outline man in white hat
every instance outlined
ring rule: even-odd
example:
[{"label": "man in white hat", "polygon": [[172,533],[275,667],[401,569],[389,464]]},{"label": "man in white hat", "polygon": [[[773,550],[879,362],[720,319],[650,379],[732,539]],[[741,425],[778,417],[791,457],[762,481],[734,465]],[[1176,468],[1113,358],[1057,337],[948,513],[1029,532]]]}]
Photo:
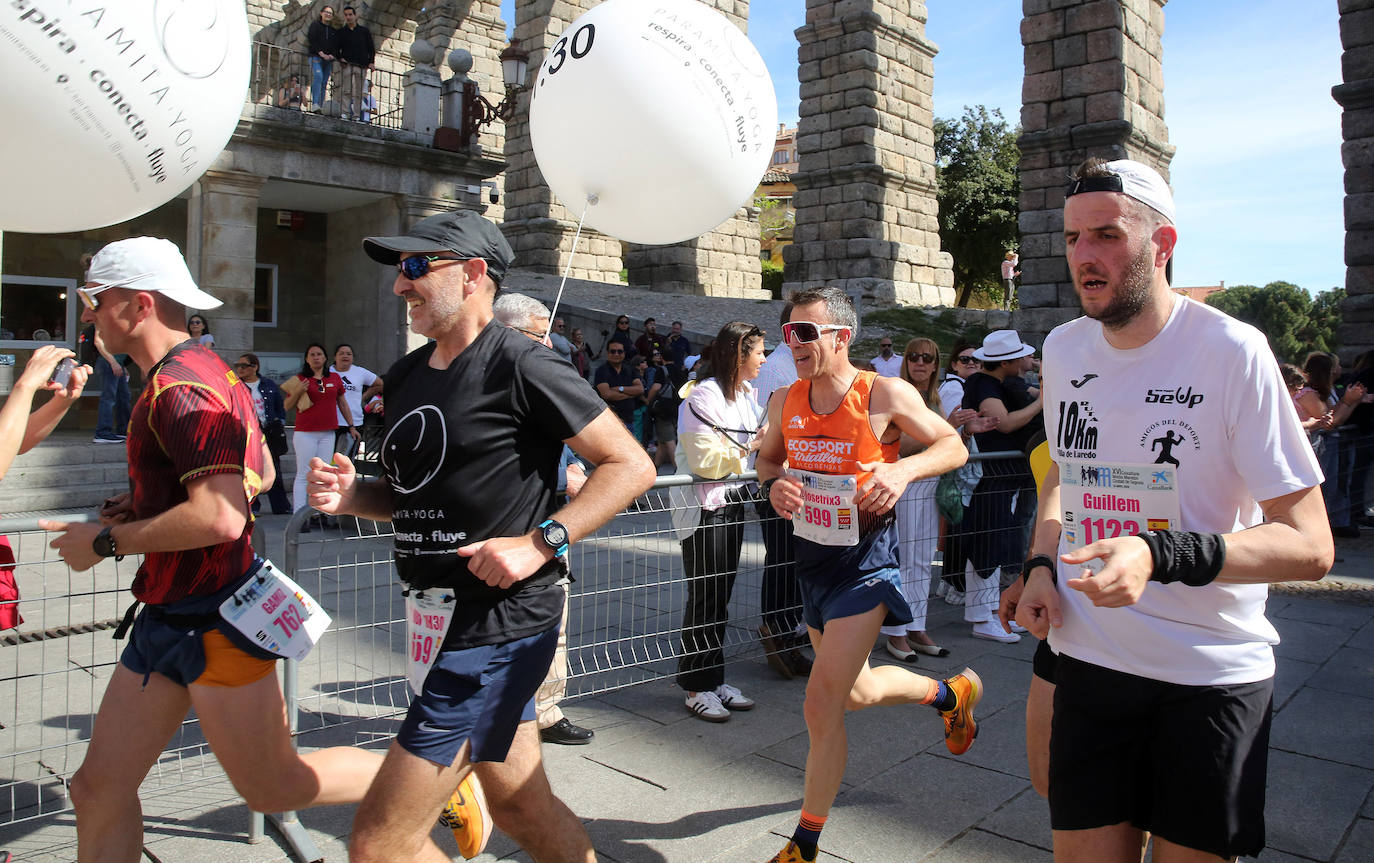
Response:
[{"label": "man in white hat", "polygon": [[1040,417],[1042,401],[1036,396],[1027,402],[1007,383],[1023,371],[1035,348],[1022,342],[1016,330],[998,330],[990,333],[972,355],[982,362],[982,369],[966,378],[962,407],[996,420],[995,428],[974,435],[980,453],[1017,453],[1011,458],[993,456],[982,463],[982,474],[959,529],[966,537],[958,546],[966,559],[946,561],[951,570],[964,572],[965,621],[971,623],[973,637],[1006,643],[1019,642],[1019,633],[1005,631],[995,618],[1003,572],[1018,570],[1024,557],[1026,540],[1014,513],[1031,471],[1023,455],[1024,431]]},{"label": "man in white hat", "polygon": [[[1048,642],[1058,659],[1035,666],[1056,682],[1048,757],[1049,795],[1056,861],[1139,861],[1143,834],[1153,836],[1155,860],[1221,860],[1258,854],[1265,845],[1263,820],[1276,633],[1264,614],[1268,582],[1321,579],[1333,562],[1333,544],[1318,486],[1322,478],[1265,338],[1257,329],[1170,291],[1166,270],[1178,240],[1171,193],[1159,173],[1136,161],[1091,159],[1076,169],[1065,195],[1064,234],[1069,270],[1085,316],[1055,329],[1045,341],[1042,374],[1052,466],[1046,476],[1023,594],[1009,594],[1002,610]],[[1165,437],[1174,442],[1166,455],[1152,442]]]},{"label": "man in white hat", "polygon": [[143,370],[147,384],[133,411],[128,446],[130,492],[106,504],[99,524],[40,521],[44,528],[57,533],[51,544],[75,572],[88,570],[105,558],[140,553],[144,558],[131,588],[136,598],[117,634],[130,637],[103,696],[84,762],[71,781],[80,859],[137,860],[143,844],[138,787],[192,706],[204,736],[239,793],[254,811],[276,812],[360,800],[381,763],[379,754],[348,748],[325,749],[301,756],[294,750],[274,669],[277,656],[262,649],[219,616],[219,605],[267,566],[252,550],[250,500],[273,482],[272,466],[247,388],[212,351],[186,336],[186,309],[214,309],[222,303],[196,287],[177,247],[168,240],[140,237],[108,244],[91,259],[86,285],[77,290],[85,307],[81,320],[92,324],[111,353],[127,353]]}]

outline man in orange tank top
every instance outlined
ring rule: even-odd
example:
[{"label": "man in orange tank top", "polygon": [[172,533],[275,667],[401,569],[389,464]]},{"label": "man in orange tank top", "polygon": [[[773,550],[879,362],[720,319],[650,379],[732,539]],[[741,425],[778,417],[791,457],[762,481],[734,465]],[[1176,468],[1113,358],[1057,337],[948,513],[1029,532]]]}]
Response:
[{"label": "man in orange tank top", "polygon": [[[816,656],[803,709],[811,742],[800,823],[791,840],[771,863],[801,863],[816,860],[818,838],[842,780],[847,754],[844,712],[873,706],[917,703],[935,706],[944,719],[947,748],[956,755],[967,751],[978,731],[972,712],[982,693],[981,681],[969,668],[948,680],[934,680],[895,666],[870,667],[867,660],[882,625],[910,622],[910,609],[901,592],[893,508],[909,482],[947,472],[961,466],[968,456],[955,430],[925,406],[919,392],[906,381],[856,369],[849,361],[848,350],[858,328],[851,302],[839,288],[827,287],[802,291],[792,295],[793,311],[783,334],[794,356],[799,380],[770,399],[768,424],[757,460],[758,475],[776,512],[793,521],[796,538],[796,565],[808,630]],[[903,441],[918,451],[900,458]]]}]

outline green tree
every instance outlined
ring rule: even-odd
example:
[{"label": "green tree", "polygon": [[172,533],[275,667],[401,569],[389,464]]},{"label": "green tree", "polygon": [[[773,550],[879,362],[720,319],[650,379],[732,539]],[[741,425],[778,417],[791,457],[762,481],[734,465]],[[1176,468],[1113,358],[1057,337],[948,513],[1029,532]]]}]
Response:
[{"label": "green tree", "polygon": [[1206,302],[1238,319],[1254,325],[1264,333],[1273,352],[1281,361],[1299,363],[1312,350],[1334,351],[1337,346],[1337,328],[1340,319],[1339,306],[1345,291],[1337,289],[1320,294],[1314,299],[1302,288],[1287,281],[1274,281],[1261,288],[1250,285],[1236,286],[1208,296]]},{"label": "green tree", "polygon": [[966,306],[976,288],[1000,298],[1000,264],[1006,251],[1015,247],[1018,237],[1019,189],[1019,150],[1016,143],[1020,128],[1009,126],[999,110],[965,106],[962,119],[936,119],[934,125],[939,224],[942,248],[953,256],[954,280],[960,306]]}]

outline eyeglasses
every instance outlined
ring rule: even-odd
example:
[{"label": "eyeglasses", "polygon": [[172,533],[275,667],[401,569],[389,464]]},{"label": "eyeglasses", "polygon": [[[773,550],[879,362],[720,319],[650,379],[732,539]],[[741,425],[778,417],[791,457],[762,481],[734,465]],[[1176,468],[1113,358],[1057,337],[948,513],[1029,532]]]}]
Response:
[{"label": "eyeglasses", "polygon": [[545,334],[542,332],[538,332],[519,327],[511,326],[509,328],[524,334],[537,341],[543,341]]},{"label": "eyeglasses", "polygon": [[906,360],[910,362],[934,363],[937,359],[937,355],[924,352],[912,352],[906,354]]},{"label": "eyeglasses", "polygon": [[233,368],[249,368],[254,366],[254,364],[247,362],[237,362],[233,364]]},{"label": "eyeglasses", "polygon": [[821,324],[805,321],[788,322],[782,326],[783,340],[790,343],[804,344],[817,341],[824,332],[844,330],[848,331],[849,327],[839,325]]},{"label": "eyeglasses", "polygon": [[115,286],[99,286],[91,288],[83,287],[77,289],[78,295],[85,307],[92,312],[96,311],[99,305],[96,295],[103,291],[107,290]]},{"label": "eyeglasses", "polygon": [[623,355],[625,350],[621,349],[607,349],[606,353],[609,355]]},{"label": "eyeglasses", "polygon": [[430,271],[432,262],[445,261],[457,262],[465,259],[453,258],[448,258],[440,256],[415,256],[401,260],[396,266],[401,274],[411,281],[419,280]]},{"label": "eyeglasses", "polygon": [[980,360],[972,356],[960,356],[956,358],[956,362],[967,365],[972,365],[980,363]]}]

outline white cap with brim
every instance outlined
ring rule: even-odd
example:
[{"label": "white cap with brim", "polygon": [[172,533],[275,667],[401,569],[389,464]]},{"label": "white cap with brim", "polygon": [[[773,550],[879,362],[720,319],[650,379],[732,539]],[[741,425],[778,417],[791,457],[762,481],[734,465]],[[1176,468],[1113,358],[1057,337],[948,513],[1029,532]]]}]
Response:
[{"label": "white cap with brim", "polygon": [[122,288],[159,293],[192,310],[208,310],[221,306],[222,302],[197,287],[177,246],[169,240],[151,237],[136,237],[108,244],[92,257],[86,278],[88,282],[106,288]]},{"label": "white cap with brim", "polygon": [[1092,192],[1108,191],[1123,194],[1147,205],[1165,217],[1171,223],[1175,223],[1175,209],[1171,191],[1161,175],[1154,169],[1142,163],[1131,160],[1115,160],[1101,165],[1111,176],[1082,178],[1071,181],[1065,193],[1066,200],[1074,195]]},{"label": "white cap with brim", "polygon": [[987,362],[998,362],[1021,358],[1035,353],[1035,348],[1022,343],[1016,330],[995,330],[986,336],[981,347],[972,352],[975,358]]}]

